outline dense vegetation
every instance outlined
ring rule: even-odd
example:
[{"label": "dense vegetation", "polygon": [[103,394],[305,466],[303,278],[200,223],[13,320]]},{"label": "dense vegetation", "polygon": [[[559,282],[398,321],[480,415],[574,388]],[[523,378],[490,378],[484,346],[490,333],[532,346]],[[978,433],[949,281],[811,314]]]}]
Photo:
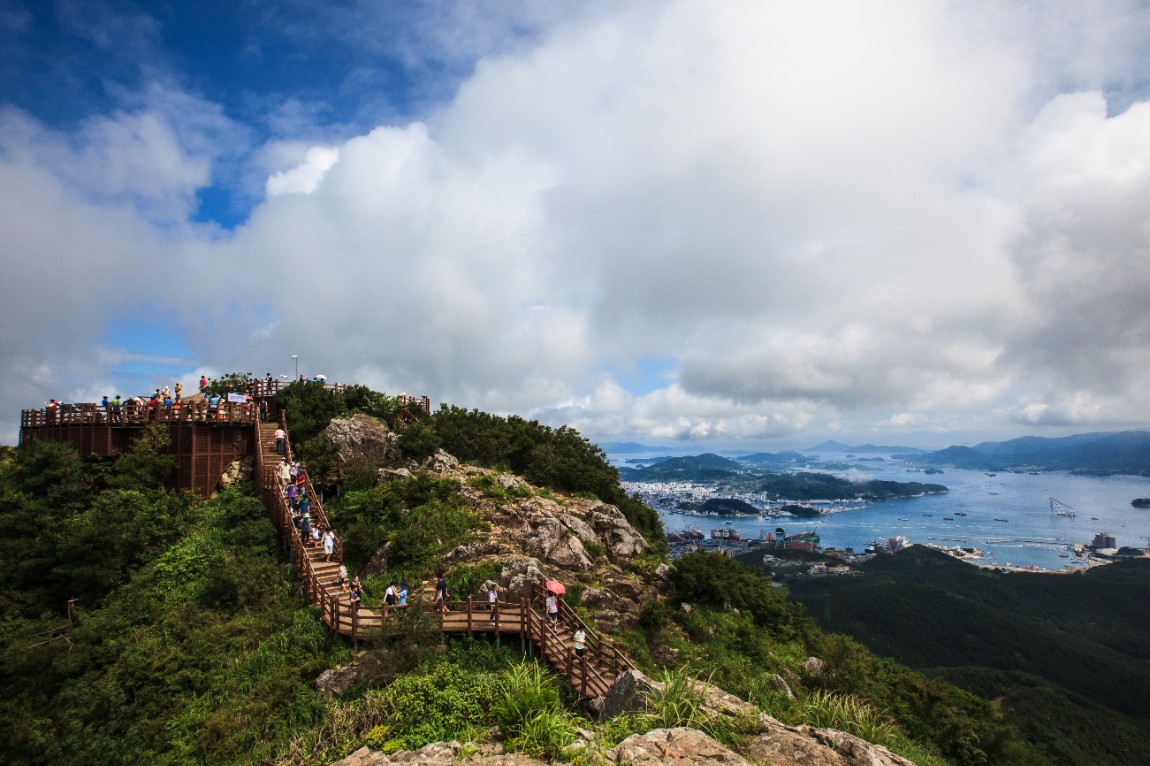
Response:
[{"label": "dense vegetation", "polygon": [[257,500],[237,489],[207,503],[161,489],[155,477],[167,472],[162,431],[153,431],[132,453],[115,461],[83,460],[60,444],[36,443],[11,453],[0,465],[0,509],[11,546],[0,576],[3,621],[0,625],[0,730],[7,764],[249,763],[274,756],[276,747],[294,728],[320,719],[323,704],[309,686],[317,672],[347,655],[347,649],[331,641],[317,618],[293,597],[290,571],[279,564],[273,530]]},{"label": "dense vegetation", "polygon": [[[923,766],[931,763],[992,764],[1046,764],[998,715],[990,704],[943,681],[919,675],[894,662],[878,658],[847,637],[823,632],[766,579],[735,561],[718,554],[692,553],[676,561],[672,576],[674,590],[667,602],[692,604],[690,611],[672,611],[661,605],[651,605],[644,611],[645,640],[634,648],[637,654],[661,645],[677,650],[677,661],[689,663],[711,676],[720,687],[751,701],[782,720],[795,723],[817,720],[836,707],[846,710],[841,727],[900,752]],[[787,699],[771,679],[775,673],[802,687],[796,700]],[[826,668],[821,674],[803,670],[803,660],[811,655],[824,660]]]},{"label": "dense vegetation", "polygon": [[974,568],[925,548],[913,548],[894,556],[878,557],[864,567],[864,576],[792,583],[792,594],[814,614],[823,615],[829,597],[833,628],[849,633],[874,651],[908,665],[944,677],[999,703],[1008,718],[1057,763],[1125,764],[1150,761],[1150,645],[1146,640],[1145,604],[1150,600],[1150,562],[1136,559],[1072,575],[993,572]]}]

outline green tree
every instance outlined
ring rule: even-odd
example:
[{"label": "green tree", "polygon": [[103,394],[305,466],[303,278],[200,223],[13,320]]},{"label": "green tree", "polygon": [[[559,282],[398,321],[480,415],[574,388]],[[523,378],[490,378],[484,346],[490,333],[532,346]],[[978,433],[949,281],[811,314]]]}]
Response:
[{"label": "green tree", "polygon": [[176,459],[169,451],[172,443],[168,425],[161,423],[149,423],[133,441],[129,452],[115,461],[109,484],[115,487],[134,487],[161,488],[168,481],[176,467]]}]

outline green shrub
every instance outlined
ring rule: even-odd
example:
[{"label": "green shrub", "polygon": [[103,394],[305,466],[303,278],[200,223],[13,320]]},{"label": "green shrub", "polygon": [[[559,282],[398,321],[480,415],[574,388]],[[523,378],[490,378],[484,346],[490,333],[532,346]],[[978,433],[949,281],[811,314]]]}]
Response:
[{"label": "green shrub", "polygon": [[514,733],[508,740],[508,744],[513,748],[541,758],[566,760],[564,750],[576,740],[578,727],[571,715],[557,708],[537,710],[532,713],[516,728]]},{"label": "green shrub", "polygon": [[490,712],[501,692],[496,676],[488,673],[469,673],[456,666],[441,664],[424,673],[399,676],[385,690],[369,693],[376,697],[378,706],[386,711],[387,738],[401,744],[402,749],[417,749],[430,742],[473,739],[489,726]]},{"label": "green shrub", "polygon": [[496,721],[504,732],[513,735],[518,732],[528,719],[538,711],[553,711],[559,709],[559,691],[553,683],[549,672],[536,662],[524,662],[510,668],[503,678],[500,689],[500,699],[494,710]]},{"label": "green shrub", "polygon": [[486,597],[479,592],[486,581],[498,582],[502,572],[502,567],[494,560],[484,560],[473,564],[466,564],[457,566],[451,569],[447,575],[446,579],[452,599],[464,600],[470,597],[480,599],[482,604],[486,604]]},{"label": "green shrub", "polygon": [[506,500],[508,493],[496,480],[491,474],[480,474],[468,478],[468,485],[481,491],[485,498],[501,502]]},{"label": "green shrub", "polygon": [[670,622],[671,612],[663,602],[658,600],[652,600],[644,603],[640,610],[639,625],[646,633],[651,634],[657,633]]}]

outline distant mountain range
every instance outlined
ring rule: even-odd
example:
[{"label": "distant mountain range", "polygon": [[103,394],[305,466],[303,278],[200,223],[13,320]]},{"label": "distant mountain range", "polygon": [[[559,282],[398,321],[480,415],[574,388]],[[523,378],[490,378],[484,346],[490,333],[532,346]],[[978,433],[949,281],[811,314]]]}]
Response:
[{"label": "distant mountain range", "polygon": [[1059,438],[1027,437],[1001,442],[983,442],[972,447],[952,446],[938,451],[926,453],[919,452],[895,455],[921,464],[945,465],[961,468],[1002,471],[1063,471],[1096,475],[1124,474],[1150,476],[1150,431],[1126,431],[1119,432],[1083,434]]},{"label": "distant mountain range", "polygon": [[[893,445],[848,445],[831,439],[803,451],[810,453],[836,453],[886,455],[924,465],[999,471],[1061,471],[1097,475],[1124,474],[1150,476],[1150,431],[1124,431],[1091,433],[1058,438],[1024,437],[1002,442],[984,442],[971,447],[952,446],[936,451]],[[668,478],[683,478],[698,471],[739,473],[749,466],[766,469],[800,465],[809,461],[809,456],[793,449],[776,453],[762,452],[743,455],[730,459],[711,453],[693,456],[657,458],[658,472]],[[630,442],[611,442],[599,446],[610,454],[673,453],[679,450]],[[621,469],[622,478],[633,480],[661,480],[650,473],[657,467],[653,465],[644,470],[648,475],[643,477],[622,475],[630,469]]]},{"label": "distant mountain range", "polygon": [[833,440],[827,440],[804,451],[819,453],[828,452],[837,452],[863,454],[874,454],[878,453],[885,454],[899,453],[904,454],[919,454],[927,451],[919,448],[902,446],[888,446],[868,444],[856,446],[847,445]]}]

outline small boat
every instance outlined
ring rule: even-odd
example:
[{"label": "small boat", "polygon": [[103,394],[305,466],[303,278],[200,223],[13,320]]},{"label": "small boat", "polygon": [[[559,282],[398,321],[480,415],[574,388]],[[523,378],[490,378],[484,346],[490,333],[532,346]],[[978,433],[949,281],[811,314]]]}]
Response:
[{"label": "small boat", "polygon": [[955,512],[954,516],[967,516],[968,514],[964,512]]},{"label": "small boat", "polygon": [[943,517],[943,520],[950,521],[954,521],[954,518],[952,517]]},{"label": "small boat", "polygon": [[994,521],[998,522],[1009,523],[1009,520],[1004,518],[995,518]]}]

